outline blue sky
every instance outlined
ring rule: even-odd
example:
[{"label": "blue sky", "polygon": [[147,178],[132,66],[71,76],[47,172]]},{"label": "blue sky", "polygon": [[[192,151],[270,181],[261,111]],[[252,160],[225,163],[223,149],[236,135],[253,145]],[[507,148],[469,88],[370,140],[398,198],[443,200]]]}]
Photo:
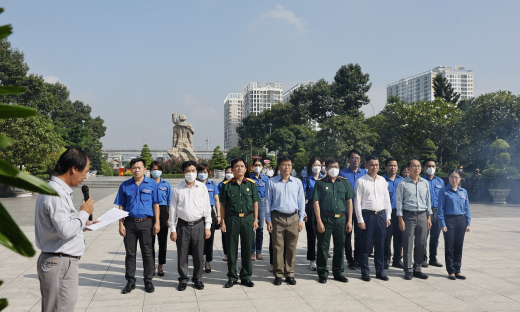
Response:
[{"label": "blue sky", "polygon": [[[31,72],[42,75],[50,82],[58,80],[69,87],[72,99],[83,101],[92,106],[94,116],[101,116],[108,127],[103,148],[140,148],[144,141],[153,149],[168,149],[171,145],[172,130],[171,113],[184,113],[195,127],[194,148],[205,148],[207,136],[212,142],[209,147],[223,146],[223,100],[228,92],[241,92],[249,82],[282,82],[285,90],[300,82],[315,81],[323,77],[330,82],[340,66],[349,63],[359,63],[374,84],[368,95],[377,112],[386,104],[386,84],[443,65],[452,66],[460,65],[475,71],[475,94],[507,90],[519,95],[520,49],[520,1],[243,1],[40,1],[8,0],[1,3],[5,10],[1,16],[0,24],[12,24],[15,32],[9,38],[13,45],[23,51]],[[371,107],[362,107],[367,116],[373,115]]]}]

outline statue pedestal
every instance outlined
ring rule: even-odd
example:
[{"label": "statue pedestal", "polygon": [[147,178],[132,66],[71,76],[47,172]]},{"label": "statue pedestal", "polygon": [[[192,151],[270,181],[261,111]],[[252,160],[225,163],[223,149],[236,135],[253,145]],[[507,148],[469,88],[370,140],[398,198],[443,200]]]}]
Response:
[{"label": "statue pedestal", "polygon": [[179,158],[184,161],[191,160],[197,161],[197,158],[193,151],[187,148],[181,147],[171,147],[167,152],[171,158]]}]

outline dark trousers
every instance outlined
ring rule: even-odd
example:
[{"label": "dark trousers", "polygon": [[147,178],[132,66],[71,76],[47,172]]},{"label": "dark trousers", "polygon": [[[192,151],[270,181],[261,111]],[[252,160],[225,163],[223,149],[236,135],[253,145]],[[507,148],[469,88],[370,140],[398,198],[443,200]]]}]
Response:
[{"label": "dark trousers", "polygon": [[[160,205],[160,231],[157,235],[158,242],[159,248],[158,261],[161,265],[166,263],[167,242],[169,229],[168,224],[169,213],[168,212],[168,206],[164,205]],[[154,258],[155,260],[155,241],[156,237],[154,234],[152,237],[152,246]],[[154,221],[155,224],[155,218]]]},{"label": "dark trousers", "polygon": [[372,241],[374,244],[374,262],[377,274],[383,273],[384,257],[384,244],[386,236],[386,213],[383,211],[377,214],[372,211],[366,210],[362,210],[362,214],[366,229],[360,229],[360,245],[361,249],[360,253],[362,261],[359,262],[362,274],[370,274],[369,265],[369,255],[372,248]]},{"label": "dark trousers", "polygon": [[228,250],[226,244],[227,239],[226,238],[227,233],[222,232],[221,235],[222,247],[224,255],[227,255],[228,254]]},{"label": "dark trousers", "polygon": [[428,246],[427,242],[428,240],[428,236],[430,237],[430,241],[429,248],[430,255],[429,259],[432,261],[437,261],[437,251],[439,243],[439,239],[441,231],[440,223],[439,223],[437,215],[437,208],[432,208],[432,212],[431,219],[432,225],[430,230],[426,234],[424,253],[424,260],[427,261],[428,259],[427,252]]},{"label": "dark trousers", "polygon": [[386,261],[390,261],[392,254],[391,250],[392,236],[393,238],[393,261],[397,262],[401,261],[402,257],[402,232],[399,228],[399,220],[396,213],[397,211],[396,209],[392,209],[391,220],[391,224],[387,227],[386,231],[385,248],[384,256]]},{"label": "dark trousers", "polygon": [[153,277],[154,263],[153,249],[152,245],[153,237],[153,223],[151,219],[141,222],[135,222],[127,217],[124,221],[124,225],[126,229],[126,235],[124,238],[124,243],[126,252],[125,263],[125,277],[127,281],[134,283],[136,282],[135,276],[136,268],[136,257],[137,243],[139,242],[142,255],[144,278],[144,282],[151,282]]},{"label": "dark trousers", "polygon": [[306,205],[305,209],[307,217],[307,221],[305,224],[307,235],[307,260],[312,261],[316,261],[316,250],[317,228],[317,222],[314,210],[313,204],[313,200],[311,198]]},{"label": "dark trousers", "polygon": [[265,223],[265,199],[262,198],[258,203],[258,227],[256,231],[255,230],[255,235],[253,239],[252,251],[251,252],[252,254],[256,252],[257,254],[261,254],[263,243],[263,227]]},{"label": "dark trousers", "polygon": [[194,225],[189,225],[179,218],[176,228],[177,234],[177,256],[178,264],[179,282],[183,283],[187,283],[189,279],[188,274],[188,256],[189,250],[191,250],[193,259],[193,273],[192,282],[202,281],[201,280],[203,269],[203,263],[204,243],[205,239],[204,234],[204,220]]},{"label": "dark trousers", "polygon": [[466,219],[464,215],[445,215],[445,220],[447,229],[447,232],[443,232],[445,243],[445,259],[447,272],[450,274],[455,274],[460,273],[463,245],[467,224]]},{"label": "dark trousers", "polygon": [[210,227],[211,234],[210,238],[206,239],[204,243],[204,254],[206,257],[206,261],[210,263],[213,259],[213,255],[214,237],[215,228],[217,220],[216,219],[216,215],[214,210],[214,206],[212,206],[211,209],[211,216],[212,220],[211,229]]},{"label": "dark trousers", "polygon": [[273,265],[273,248],[272,235],[273,234],[269,233],[269,251],[270,265]]},{"label": "dark trousers", "polygon": [[423,258],[423,254],[425,246],[425,237],[428,229],[427,224],[427,215],[425,211],[420,213],[403,210],[403,220],[405,224],[405,230],[402,237],[403,247],[403,262],[404,272],[406,273],[414,271],[421,272]]},{"label": "dark trousers", "polygon": [[[353,222],[353,229],[350,233],[346,233],[345,244],[344,242],[345,252],[346,258],[349,263],[353,263],[354,261],[359,263],[360,261],[359,257],[361,245],[360,247],[360,229],[357,225],[357,218],[353,212],[352,216]],[[354,250],[352,247],[352,235],[354,235]]]},{"label": "dark trousers", "polygon": [[327,265],[329,246],[330,248],[330,239],[332,235],[334,245],[333,252],[332,270],[334,276],[339,276],[343,274],[344,270],[343,250],[345,242],[344,242],[346,235],[346,217],[345,215],[338,218],[322,215],[322,221],[326,231],[322,233],[317,233],[318,252],[317,253],[317,272],[320,277],[328,277],[329,273]]},{"label": "dark trousers", "polygon": [[249,280],[252,274],[252,263],[250,255],[253,239],[253,223],[254,219],[252,214],[249,215],[241,218],[237,216],[226,216],[226,234],[228,253],[227,257],[228,271],[227,277],[228,275],[229,280],[236,281],[238,280],[237,270],[238,244],[240,237],[241,249],[242,268],[240,272],[240,280]]}]

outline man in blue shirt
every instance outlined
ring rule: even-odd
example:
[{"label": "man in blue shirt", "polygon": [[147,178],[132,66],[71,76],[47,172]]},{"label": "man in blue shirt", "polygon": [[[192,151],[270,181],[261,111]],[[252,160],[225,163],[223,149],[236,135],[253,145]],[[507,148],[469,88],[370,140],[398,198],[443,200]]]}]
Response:
[{"label": "man in blue shirt", "polygon": [[[433,214],[431,219],[432,223],[431,229],[426,234],[426,238],[424,252],[424,261],[422,265],[423,267],[427,267],[430,265],[438,267],[442,267],[443,265],[437,261],[437,251],[441,229],[441,227],[438,221],[438,199],[440,190],[446,186],[442,179],[435,175],[436,169],[436,159],[428,158],[421,163],[426,174],[422,177],[428,182],[430,190],[431,206]],[[430,257],[428,262],[427,249],[428,234],[430,237],[430,243],[429,247]]]},{"label": "man in blue shirt", "polygon": [[[144,161],[140,158],[134,159],[130,162],[130,167],[133,177],[120,185],[118,193],[114,203],[119,206],[119,208],[128,212],[129,216],[119,221],[119,234],[124,237],[124,242],[126,251],[125,266],[126,271],[125,276],[127,283],[122,292],[124,294],[130,293],[135,288],[136,254],[137,243],[139,242],[143,260],[144,273],[145,291],[150,293],[155,291],[152,281],[154,266],[154,256],[152,253],[152,237],[160,231],[160,209],[159,204],[161,201],[159,197],[158,185],[156,181],[145,176],[146,169]],[[155,217],[155,224],[152,222]]]},{"label": "man in blue shirt", "polygon": [[393,260],[392,267],[403,268],[402,260],[402,233],[398,226],[398,218],[396,212],[396,190],[397,186],[404,178],[397,174],[398,170],[398,162],[394,157],[390,157],[385,160],[385,168],[388,173],[383,176],[388,184],[388,192],[389,192],[392,210],[390,226],[387,228],[384,253],[385,262],[384,269],[388,269],[391,255],[391,248],[392,236],[393,238]]},{"label": "man in blue shirt", "polygon": [[[358,226],[354,226],[354,230],[346,234],[345,245],[345,252],[346,258],[348,262],[348,268],[352,270],[358,267],[359,260],[358,260],[360,248],[360,230]],[[367,170],[365,169],[359,168],[361,160],[360,153],[355,149],[348,152],[348,157],[349,167],[339,172],[339,176],[348,179],[351,186],[354,190],[356,181],[361,177],[367,174]],[[353,214],[353,224],[358,224],[357,219],[355,214]],[[352,233],[354,233],[354,252],[352,249]],[[354,253],[354,257],[352,257],[352,253]],[[355,206],[352,207],[355,209]],[[354,200],[353,203],[354,206]]]},{"label": "man in blue shirt", "polygon": [[294,273],[296,249],[299,233],[303,228],[303,222],[305,215],[305,197],[302,182],[297,178],[291,176],[293,161],[291,156],[285,155],[278,158],[279,175],[269,180],[266,189],[265,203],[266,209],[265,215],[267,222],[267,230],[272,233],[273,251],[273,273],[275,277],[274,285],[281,285],[283,275],[288,285],[295,285]]}]

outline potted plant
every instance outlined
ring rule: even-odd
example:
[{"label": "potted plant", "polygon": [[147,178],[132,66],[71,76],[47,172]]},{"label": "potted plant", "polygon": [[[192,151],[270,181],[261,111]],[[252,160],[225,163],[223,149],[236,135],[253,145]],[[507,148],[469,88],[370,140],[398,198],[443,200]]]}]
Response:
[{"label": "potted plant", "polygon": [[484,171],[483,169],[482,175],[493,179],[493,189],[488,189],[493,199],[493,203],[505,204],[510,191],[504,183],[507,177],[517,175],[518,173],[517,169],[513,167],[509,167],[511,160],[510,155],[508,151],[510,147],[508,143],[502,139],[498,139],[492,143],[490,147],[491,151],[494,156]]}]

